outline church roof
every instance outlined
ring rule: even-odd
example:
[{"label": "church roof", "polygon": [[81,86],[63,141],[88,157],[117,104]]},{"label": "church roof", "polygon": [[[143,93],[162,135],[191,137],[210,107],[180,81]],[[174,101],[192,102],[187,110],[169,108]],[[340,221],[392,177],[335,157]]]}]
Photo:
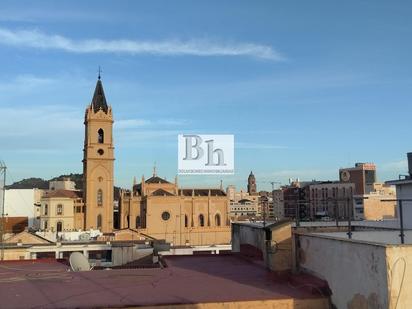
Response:
[{"label": "church roof", "polygon": [[83,197],[82,196],[82,192],[81,191],[77,191],[60,189],[61,190],[52,190],[46,191],[44,195],[42,196],[45,198],[70,198],[74,199]]},{"label": "church roof", "polygon": [[238,201],[241,205],[242,204],[249,202],[254,202],[248,199],[242,199]]},{"label": "church roof", "polygon": [[153,184],[158,183],[160,183],[166,184],[171,183],[166,180],[157,176],[152,176],[152,177],[146,180],[145,183]]},{"label": "church roof", "polygon": [[97,82],[95,90],[92,101],[92,106],[94,111],[97,112],[101,109],[106,113],[107,113],[108,109],[108,107],[103,88],[101,80],[100,81],[100,77]]},{"label": "church roof", "polygon": [[172,196],[175,195],[167,191],[162,189],[159,189],[155,191],[152,194],[152,196]]},{"label": "church roof", "polygon": [[188,196],[209,196],[209,192],[210,192],[210,196],[226,196],[226,194],[223,190],[219,189],[180,189],[179,191],[179,195]]}]

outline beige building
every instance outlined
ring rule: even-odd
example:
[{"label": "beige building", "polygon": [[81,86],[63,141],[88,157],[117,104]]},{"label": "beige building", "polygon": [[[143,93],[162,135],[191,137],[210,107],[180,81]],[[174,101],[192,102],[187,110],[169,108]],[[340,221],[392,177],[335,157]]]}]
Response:
[{"label": "beige building", "polygon": [[130,228],[139,230],[139,234],[157,239],[164,239],[174,245],[201,245],[224,244],[230,243],[229,200],[224,191],[217,189],[182,189],[178,187],[177,177],[173,184],[155,174],[147,180],[143,177],[141,183],[133,186],[132,192],[126,191],[121,192],[120,209],[120,224],[122,229]]},{"label": "beige building", "polygon": [[82,197],[79,191],[60,190],[46,191],[41,200],[40,229],[44,231],[50,231],[54,232],[69,231],[83,229],[84,223],[84,210]]},{"label": "beige building", "polygon": [[256,218],[257,212],[257,202],[256,204],[253,200],[245,199],[247,198],[236,201],[230,201],[230,219],[234,221],[241,220],[248,220]]},{"label": "beige building", "polygon": [[396,190],[393,186],[380,183],[374,183],[372,189],[372,190],[369,194],[359,195],[354,195],[354,218],[357,220],[374,220],[393,219],[397,217],[396,212]]},{"label": "beige building", "polygon": [[261,215],[261,209],[259,201],[259,195],[253,193],[252,195],[248,192],[241,189],[238,191],[236,191],[236,187],[233,185],[229,185],[226,189],[226,194],[230,201],[230,215],[232,220],[235,221],[239,219],[242,220],[246,217],[255,217]]},{"label": "beige building", "polygon": [[114,150],[112,130],[113,124],[112,108],[107,104],[100,76],[99,77],[91,104],[87,107],[85,115],[85,130],[84,153],[83,166],[84,188],[84,200],[86,208],[85,219],[85,229],[98,229],[104,232],[112,232],[113,228],[113,212],[114,190]]}]

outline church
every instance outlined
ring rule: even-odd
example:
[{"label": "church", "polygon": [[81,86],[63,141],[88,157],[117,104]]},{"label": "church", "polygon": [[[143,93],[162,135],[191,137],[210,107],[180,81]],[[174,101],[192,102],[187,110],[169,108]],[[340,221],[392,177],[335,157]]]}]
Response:
[{"label": "church", "polygon": [[[158,176],[155,169],[152,176],[147,179],[143,176],[139,185],[135,182],[132,190],[121,190],[119,203],[120,231],[127,230],[140,235],[144,238],[163,239],[175,245],[201,245],[226,244],[230,242],[229,200],[223,188],[179,188],[177,176],[174,182],[170,182]],[[117,233],[114,229],[114,168],[113,117],[112,108],[108,105],[100,76],[99,76],[91,103],[86,109],[84,122],[85,128],[85,136],[83,154],[83,167],[84,187],[83,198],[85,207],[84,222],[84,229],[98,229],[105,233]]]}]

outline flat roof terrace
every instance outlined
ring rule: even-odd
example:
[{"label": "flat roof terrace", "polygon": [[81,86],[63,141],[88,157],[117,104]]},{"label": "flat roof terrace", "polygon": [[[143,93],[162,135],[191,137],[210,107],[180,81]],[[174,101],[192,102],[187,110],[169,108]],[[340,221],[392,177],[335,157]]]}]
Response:
[{"label": "flat roof terrace", "polygon": [[[352,240],[363,241],[370,243],[374,243],[388,245],[401,245],[401,240],[399,234],[401,234],[399,230],[389,231],[391,230],[386,230],[382,231],[352,231]],[[314,235],[325,236],[340,239],[348,239],[348,236],[346,232],[329,232],[331,233],[325,232],[327,233],[309,233]],[[405,230],[404,233],[405,237],[404,238],[405,242],[403,243],[406,245],[412,245],[412,230]]]},{"label": "flat roof terrace", "polygon": [[237,254],[223,255],[174,256],[165,258],[167,267],[159,269],[98,270],[86,272],[69,272],[67,266],[53,260],[13,261],[0,263],[0,297],[3,308],[73,308],[120,307],[188,304],[209,304],[256,301],[262,302],[273,301],[290,305],[281,308],[290,308],[299,303],[306,308],[328,308],[329,290],[325,282],[309,275],[274,274],[261,265],[245,259]]}]

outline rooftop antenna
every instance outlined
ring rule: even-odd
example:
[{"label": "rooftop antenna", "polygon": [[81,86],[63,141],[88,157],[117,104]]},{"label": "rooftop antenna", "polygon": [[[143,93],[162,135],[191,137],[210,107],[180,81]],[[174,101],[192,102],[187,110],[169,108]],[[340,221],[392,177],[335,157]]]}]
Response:
[{"label": "rooftop antenna", "polygon": [[98,67],[98,80],[102,79],[101,78],[101,74],[102,72],[100,64]]},{"label": "rooftop antenna", "polygon": [[153,173],[153,177],[156,177],[157,176],[156,167],[156,161],[154,162]]},{"label": "rooftop antenna", "polygon": [[81,271],[90,271],[92,268],[89,263],[88,260],[82,253],[78,252],[75,252],[71,253],[69,260],[72,271],[76,272]]}]

